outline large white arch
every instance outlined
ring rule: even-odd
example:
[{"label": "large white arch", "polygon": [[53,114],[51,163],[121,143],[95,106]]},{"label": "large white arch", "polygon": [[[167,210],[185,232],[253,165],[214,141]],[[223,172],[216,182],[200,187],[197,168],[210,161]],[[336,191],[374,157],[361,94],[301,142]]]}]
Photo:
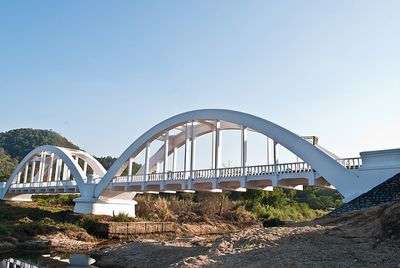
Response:
[{"label": "large white arch", "polygon": [[36,148],[26,155],[22,160],[17,166],[4,187],[0,199],[4,199],[5,196],[13,181],[17,175],[34,156],[42,152],[48,152],[53,153],[64,162],[67,166],[75,180],[77,184],[78,190],[82,191],[85,185],[86,175],[82,169],[73,157],[73,155],[77,156],[85,161],[91,167],[95,174],[101,177],[105,175],[106,171],[104,168],[94,157],[87,153],[79,150],[71,149],[48,145],[44,145]]},{"label": "large white arch", "polygon": [[[183,131],[177,135],[170,137],[169,145],[168,150],[168,156],[174,151],[174,148],[179,148],[185,145],[185,132]],[[204,121],[200,125],[196,126],[195,131],[195,137],[197,138],[210,133],[215,130],[215,125]],[[151,170],[155,165],[159,161],[164,161],[164,146],[161,146],[156,153],[152,155],[149,161],[149,169]],[[241,126],[239,125],[228,122],[221,122],[220,130],[241,130]],[[334,159],[340,159],[340,157],[331,152],[325,148],[317,144],[314,145]],[[127,164],[126,162],[117,173],[116,176],[119,176],[122,171],[126,168]],[[144,174],[144,166],[141,166],[137,173],[139,175]]]},{"label": "large white arch", "polygon": [[232,110],[216,109],[205,109],[187,112],[177,115],[163,121],[150,129],[133,142],[122,154],[111,167],[100,182],[96,186],[94,196],[99,197],[107,186],[112,180],[114,176],[126,166],[126,162],[129,158],[134,157],[145,147],[147,142],[152,141],[166,131],[191,121],[206,120],[221,120],[248,127],[272,139],[308,163],[322,176],[338,189],[345,197],[351,194],[357,183],[358,177],[341,165],[327,154],[299,136],[280,126],[262,118],[252,115]]}]

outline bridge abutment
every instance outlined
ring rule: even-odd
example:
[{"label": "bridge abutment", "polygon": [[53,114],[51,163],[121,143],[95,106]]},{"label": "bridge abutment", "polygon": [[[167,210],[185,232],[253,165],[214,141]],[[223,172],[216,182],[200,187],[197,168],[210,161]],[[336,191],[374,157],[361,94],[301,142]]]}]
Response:
[{"label": "bridge abutment", "polygon": [[358,176],[357,187],[353,189],[353,194],[349,196],[346,196],[345,201],[349,201],[368,191],[374,187],[382,183],[400,172],[400,149],[390,149],[388,150],[382,150],[362,152],[361,151],[360,155],[362,159],[362,166],[354,172]]},{"label": "bridge abutment", "polygon": [[106,215],[111,216],[121,214],[126,214],[131,217],[135,217],[135,206],[137,202],[133,200],[125,200],[111,199],[113,200],[106,199],[88,198],[81,197],[74,199],[75,204],[74,209],[75,213],[83,214]]},{"label": "bridge abutment", "polygon": [[135,206],[137,202],[133,200],[136,193],[121,191],[113,191],[112,188],[106,189],[103,193],[99,198],[94,197],[94,193],[96,184],[92,183],[86,183],[81,192],[81,197],[74,199],[75,204],[74,209],[75,213],[83,214],[106,215],[112,216],[120,214],[126,214],[131,217],[135,217]]}]

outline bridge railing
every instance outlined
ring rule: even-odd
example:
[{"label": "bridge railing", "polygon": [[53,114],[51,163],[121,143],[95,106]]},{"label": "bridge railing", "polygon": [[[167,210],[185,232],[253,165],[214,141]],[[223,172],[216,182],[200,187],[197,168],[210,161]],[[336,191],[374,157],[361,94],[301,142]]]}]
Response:
[{"label": "bridge railing", "polygon": [[41,182],[37,182],[19,183],[11,184],[10,187],[11,189],[15,189],[34,188],[40,188],[59,187],[73,187],[77,186],[76,181],[70,180],[68,181],[57,181]]},{"label": "bridge railing", "polygon": [[[162,173],[154,173],[145,175],[119,176],[114,178],[113,183],[139,182],[150,181],[179,180],[184,180],[189,178],[196,179],[201,179],[224,178],[246,176],[258,176],[276,174],[294,173],[309,172],[313,171],[312,167],[306,162],[294,162],[290,163],[285,163],[273,165],[261,165],[242,167],[232,167],[213,169],[205,169],[189,171],[182,171]],[[353,158],[349,158],[337,159],[338,164],[339,163],[348,169],[359,169],[362,165],[362,159],[358,156]]]},{"label": "bridge railing", "polygon": [[262,165],[242,167],[233,167],[213,169],[205,169],[189,171],[182,171],[162,173],[153,173],[145,175],[121,176],[114,177],[113,182],[114,183],[145,182],[172,180],[185,180],[189,178],[196,179],[228,178],[232,177],[249,176],[258,176],[274,174],[308,172],[312,171],[311,166],[305,162],[295,162],[291,163],[287,163],[274,165]]},{"label": "bridge railing", "polygon": [[[174,172],[145,174],[129,176],[118,176],[113,178],[113,183],[123,183],[153,181],[176,180],[185,180],[189,178],[196,179],[228,178],[232,177],[249,176],[258,176],[276,174],[310,172],[312,171],[312,167],[306,162],[294,162],[292,163],[285,163],[274,165],[261,165],[242,167],[232,167],[213,169],[205,169],[189,171],[178,171]],[[34,182],[11,184],[10,189],[35,188],[64,187],[71,187],[76,186],[76,182],[72,179],[67,181]],[[337,159],[337,162],[344,166],[347,169],[359,169],[362,165],[362,159],[359,157],[349,158]],[[100,178],[94,179],[94,183],[98,183]],[[4,187],[6,183],[0,183],[0,188]]]},{"label": "bridge railing", "polygon": [[337,159],[337,162],[344,166],[345,168],[350,169],[357,169],[361,167],[362,165],[362,158],[360,157],[356,157],[352,158],[349,158]]},{"label": "bridge railing", "polygon": [[[214,169],[203,169],[201,170],[193,170],[192,173],[192,178],[195,179],[200,179],[198,178],[204,179],[215,178],[216,170]],[[189,175],[190,177],[190,172]]]}]

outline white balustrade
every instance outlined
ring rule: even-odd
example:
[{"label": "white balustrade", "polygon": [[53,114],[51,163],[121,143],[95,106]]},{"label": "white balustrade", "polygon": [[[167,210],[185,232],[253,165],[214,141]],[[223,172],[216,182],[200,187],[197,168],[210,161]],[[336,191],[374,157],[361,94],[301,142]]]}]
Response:
[{"label": "white balustrade", "polygon": [[357,169],[361,167],[362,165],[362,161],[361,157],[357,157],[359,158],[349,158],[337,159],[337,162],[344,166],[347,169]]},{"label": "white balustrade", "polygon": [[[245,175],[248,176],[262,176],[276,174],[311,172],[313,171],[310,165],[305,162],[294,162],[292,163],[285,163],[273,165],[262,165],[242,167],[233,167],[225,168],[193,170],[192,173],[192,179],[203,179],[226,178],[240,177]],[[133,183],[167,181],[180,180],[187,180],[189,171],[169,171],[165,173],[158,173],[124,176],[115,176],[112,182],[113,184],[124,183]],[[76,181],[72,180],[64,180],[66,181],[56,180],[58,181],[34,182],[21,182],[15,183],[10,186],[11,189],[28,189],[32,188],[39,189],[43,189],[62,187],[66,188],[71,187],[76,187]],[[343,159],[337,159],[337,162],[344,166],[347,169],[357,169],[362,166],[362,162],[361,158],[345,158]],[[92,181],[96,184],[100,182],[101,178],[97,178]],[[5,187],[5,183],[0,183],[0,188]]]}]

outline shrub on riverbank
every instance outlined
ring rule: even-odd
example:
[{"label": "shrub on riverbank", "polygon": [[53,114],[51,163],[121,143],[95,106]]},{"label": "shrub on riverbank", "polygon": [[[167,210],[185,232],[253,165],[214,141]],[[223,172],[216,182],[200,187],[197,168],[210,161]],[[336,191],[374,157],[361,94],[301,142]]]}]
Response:
[{"label": "shrub on riverbank", "polygon": [[222,194],[210,193],[199,193],[195,195],[190,195],[184,194],[175,196],[167,195],[153,196],[155,195],[140,195],[135,198],[138,203],[136,211],[138,217],[144,220],[167,221],[175,221],[179,223],[192,223],[205,222],[210,223],[210,221],[220,220],[231,221],[238,224],[243,224],[253,222],[256,220],[253,214],[245,209],[241,202],[235,202],[230,200]]},{"label": "shrub on riverbank", "polygon": [[69,195],[52,195],[34,196],[32,197],[35,202],[41,206],[45,207],[54,208],[54,207],[64,209],[72,209],[74,205],[73,199],[74,199],[80,196],[79,195],[73,194]]},{"label": "shrub on riverbank", "polygon": [[249,190],[245,193],[226,192],[220,193],[213,193],[201,192],[193,194],[185,194],[169,195],[165,194],[155,195],[137,195],[135,199],[138,202],[136,211],[139,218],[146,220],[169,221],[175,221],[183,223],[190,222],[207,222],[210,220],[227,220],[236,222],[240,224],[248,222],[254,222],[255,219],[264,220],[275,218],[282,220],[289,221],[295,220],[298,221],[311,220],[327,213],[328,208],[337,206],[341,204],[341,197],[337,192],[330,190],[320,189],[313,187],[306,187],[303,193],[294,190],[276,189],[272,192],[264,191]]}]

